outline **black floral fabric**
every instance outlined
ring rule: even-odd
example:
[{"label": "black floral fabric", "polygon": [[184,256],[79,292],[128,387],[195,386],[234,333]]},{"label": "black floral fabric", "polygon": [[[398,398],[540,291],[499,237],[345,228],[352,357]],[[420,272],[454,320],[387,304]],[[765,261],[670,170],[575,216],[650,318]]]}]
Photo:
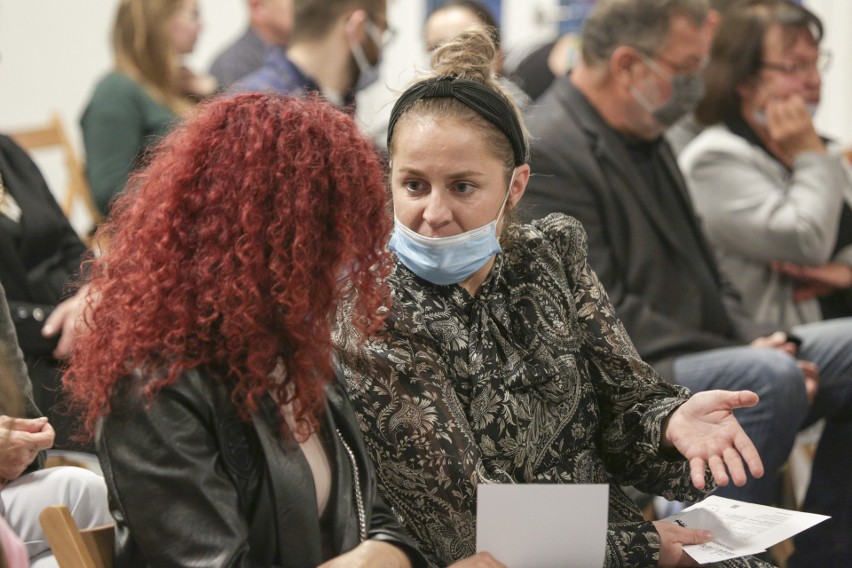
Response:
[{"label": "black floral fabric", "polygon": [[587,266],[585,233],[577,220],[557,213],[533,224],[509,226],[504,237],[504,252],[496,256],[493,268],[474,297],[458,285],[439,286],[423,281],[398,262],[390,278],[393,303],[384,329],[364,345],[357,343],[345,309],[341,310],[335,339],[351,397],[370,452],[376,464],[381,492],[434,565],[442,566],[475,553],[476,486],[481,483],[610,483],[609,524],[606,546],[606,566],[645,566],[658,564],[659,535],[619,486],[628,485],[672,499],[699,500],[705,495],[691,485],[687,462],[679,456],[662,455],[660,448],[661,422],[690,395],[686,389],[665,382],[640,359],[594,273]]}]

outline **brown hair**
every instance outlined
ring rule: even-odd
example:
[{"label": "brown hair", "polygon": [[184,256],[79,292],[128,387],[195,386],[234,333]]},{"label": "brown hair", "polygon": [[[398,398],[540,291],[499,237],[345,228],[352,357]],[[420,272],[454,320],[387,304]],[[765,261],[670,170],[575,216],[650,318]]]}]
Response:
[{"label": "brown hair", "polygon": [[167,23],[186,0],[121,0],[116,16],[112,38],[116,68],[141,84],[152,97],[178,114],[185,114],[194,104],[194,100],[183,94],[178,86],[179,58],[167,30]]},{"label": "brown hair", "polygon": [[778,24],[792,41],[799,33],[809,32],[818,44],[823,36],[823,25],[817,16],[805,8],[789,1],[765,0],[761,2],[752,2],[748,7],[734,10],[726,14],[712,45],[710,62],[704,74],[706,89],[704,98],[695,110],[696,120],[705,125],[719,123],[739,116],[742,101],[738,92],[740,86],[756,80],[763,64],[765,35],[770,26]]},{"label": "brown hair", "polygon": [[291,43],[307,40],[312,40],[320,38],[327,34],[337,21],[340,16],[350,10],[364,9],[370,16],[375,17],[376,13],[386,8],[386,0],[293,0],[293,27],[290,38]]}]

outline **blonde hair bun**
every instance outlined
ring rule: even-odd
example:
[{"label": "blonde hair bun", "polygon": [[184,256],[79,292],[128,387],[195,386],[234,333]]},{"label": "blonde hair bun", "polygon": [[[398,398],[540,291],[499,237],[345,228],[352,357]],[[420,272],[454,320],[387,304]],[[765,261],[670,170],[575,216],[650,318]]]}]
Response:
[{"label": "blonde hair bun", "polygon": [[435,75],[440,76],[448,75],[474,81],[493,86],[494,82],[493,66],[497,53],[496,47],[489,32],[483,29],[472,28],[462,32],[436,49],[432,57],[432,67]]}]

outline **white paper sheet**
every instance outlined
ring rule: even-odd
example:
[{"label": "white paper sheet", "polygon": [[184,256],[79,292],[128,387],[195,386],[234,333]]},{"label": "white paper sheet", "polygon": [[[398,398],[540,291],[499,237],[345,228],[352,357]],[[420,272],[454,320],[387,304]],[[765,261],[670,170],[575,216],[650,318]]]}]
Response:
[{"label": "white paper sheet", "polygon": [[608,508],[608,485],[528,484],[479,484],[477,494],[477,551],[486,551],[511,568],[601,567],[604,561]]},{"label": "white paper sheet", "polygon": [[715,540],[707,544],[684,546],[684,551],[700,564],[719,561],[762,552],[775,544],[830,518],[825,516],[747,503],[715,496],[710,496],[705,500],[663,520],[691,528],[710,530],[714,533]]}]

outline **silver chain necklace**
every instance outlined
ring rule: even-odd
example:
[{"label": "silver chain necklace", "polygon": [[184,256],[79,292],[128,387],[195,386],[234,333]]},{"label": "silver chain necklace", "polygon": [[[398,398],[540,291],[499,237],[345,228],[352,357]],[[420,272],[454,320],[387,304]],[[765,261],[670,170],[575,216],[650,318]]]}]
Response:
[{"label": "silver chain necklace", "polygon": [[342,444],[348,455],[352,467],[355,497],[359,524],[360,542],[367,541],[367,526],[366,515],[363,497],[361,490],[359,470],[354,452],[346,442],[339,429],[335,428],[336,432]]}]

